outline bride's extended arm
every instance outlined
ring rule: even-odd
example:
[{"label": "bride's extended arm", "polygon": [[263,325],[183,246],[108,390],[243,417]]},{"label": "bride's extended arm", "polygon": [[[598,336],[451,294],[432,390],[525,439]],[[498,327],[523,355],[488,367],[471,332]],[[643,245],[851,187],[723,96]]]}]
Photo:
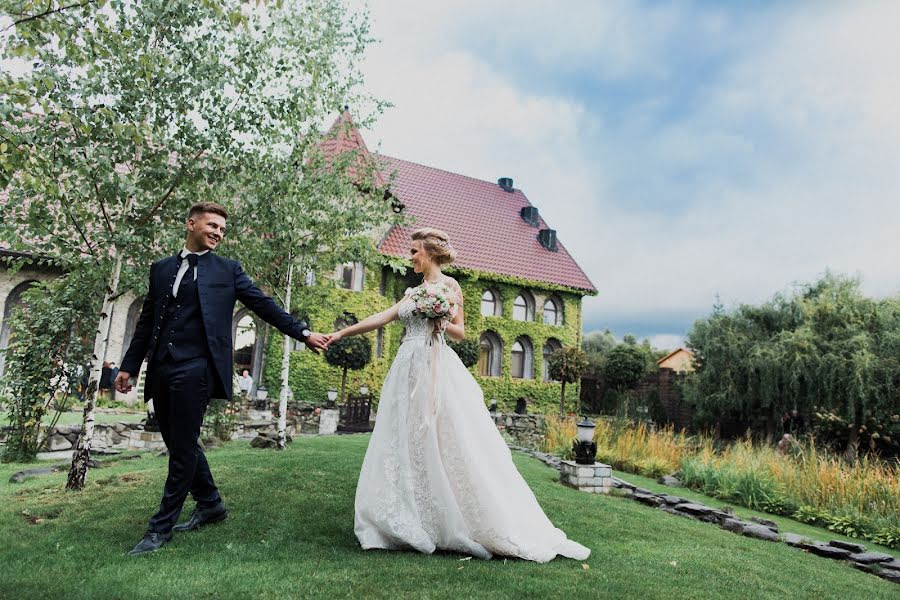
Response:
[{"label": "bride's extended arm", "polygon": [[366,333],[389,324],[398,317],[398,312],[402,300],[388,309],[379,313],[370,316],[360,322],[328,335],[329,344],[342,338]]},{"label": "bride's extended arm", "polygon": [[455,292],[457,304],[457,312],[453,319],[446,325],[445,334],[452,339],[456,341],[460,341],[464,339],[465,335],[463,301],[463,295],[459,285],[454,279],[448,278],[446,281],[447,285]]},{"label": "bride's extended arm", "polygon": [[463,308],[460,304],[456,316],[447,324],[445,334],[455,341],[460,341],[464,339],[465,335],[464,319],[463,312]]}]

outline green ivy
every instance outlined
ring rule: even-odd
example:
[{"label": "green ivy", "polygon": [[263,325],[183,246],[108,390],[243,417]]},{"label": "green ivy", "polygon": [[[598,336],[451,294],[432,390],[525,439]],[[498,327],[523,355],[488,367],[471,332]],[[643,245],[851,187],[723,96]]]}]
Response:
[{"label": "green ivy", "polygon": [[[532,400],[530,412],[547,414],[559,411],[560,383],[541,381],[544,344],[552,338],[565,347],[579,347],[581,342],[581,298],[587,292],[566,287],[462,269],[448,269],[447,273],[457,279],[463,292],[466,338],[477,343],[483,332],[490,330],[500,338],[503,345],[501,375],[497,377],[483,377],[476,374],[477,365],[469,368],[483,389],[486,404],[496,397],[500,410],[511,412],[520,396]],[[377,262],[366,265],[363,291],[355,292],[332,286],[327,279],[317,287],[300,290],[295,309],[308,318],[311,328],[326,333],[331,331],[335,320],[348,313],[360,319],[388,308],[403,296],[405,290],[420,283],[421,277],[410,270],[395,272]],[[325,404],[328,388],[339,389],[342,370],[331,366],[320,356],[307,350],[291,353],[289,383],[295,399],[315,404]],[[352,390],[366,384],[377,398],[390,365],[399,347],[403,328],[396,320],[384,329],[382,358],[375,357],[376,331],[366,334],[373,347],[373,360],[362,370],[348,374],[348,387]],[[519,336],[528,336],[533,346],[534,379],[513,379],[510,374],[512,346]],[[282,335],[274,331],[269,337],[263,379],[273,397],[279,394]],[[535,321],[525,322],[512,320],[513,300],[523,288],[535,295]],[[499,295],[502,316],[483,317],[480,313],[481,297],[487,288]],[[555,298],[563,313],[563,324],[559,326],[543,324],[543,301],[550,296]],[[581,385],[574,383],[566,386],[566,409],[577,411]]]}]

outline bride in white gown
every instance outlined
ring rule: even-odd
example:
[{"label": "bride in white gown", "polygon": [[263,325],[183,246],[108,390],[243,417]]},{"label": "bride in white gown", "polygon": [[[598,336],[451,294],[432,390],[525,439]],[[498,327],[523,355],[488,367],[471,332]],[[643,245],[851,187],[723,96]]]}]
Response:
[{"label": "bride in white gown", "polygon": [[581,560],[588,558],[591,550],[571,540],[550,522],[512,461],[511,455],[485,407],[482,390],[453,350],[444,343],[444,334],[460,341],[464,336],[462,297],[457,281],[441,273],[440,266],[452,262],[455,255],[445,233],[434,229],[421,229],[413,233],[410,257],[415,271],[429,283],[442,282],[454,292],[459,308],[451,322],[426,319],[414,314],[410,288],[403,299],[389,309],[328,336],[329,342],[380,328],[398,318],[405,324],[406,333],[382,388],[376,422],[359,477],[355,501],[355,534],[364,549],[412,548],[427,554],[439,549],[460,552],[487,559],[496,554],[547,563],[558,555]]}]

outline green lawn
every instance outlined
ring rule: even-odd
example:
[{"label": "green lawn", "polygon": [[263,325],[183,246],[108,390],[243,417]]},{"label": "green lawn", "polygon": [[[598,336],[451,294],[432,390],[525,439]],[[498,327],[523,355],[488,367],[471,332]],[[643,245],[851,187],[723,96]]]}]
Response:
[{"label": "green lawn", "polygon": [[165,473],[165,460],[150,455],[92,471],[88,488],[81,493],[63,493],[64,474],[34,479],[16,486],[6,481],[22,465],[0,465],[0,598],[286,598],[297,597],[348,598],[687,598],[897,598],[900,587],[849,567],[786,546],[741,537],[706,524],[676,517],[622,498],[584,494],[559,485],[555,471],[532,459],[517,455],[516,462],[554,523],[594,550],[587,563],[561,559],[542,565],[516,560],[479,561],[452,554],[428,556],[412,552],[360,551],[352,530],[354,485],[369,436],[299,438],[283,453],[248,449],[247,443],[235,442],[210,452],[210,463],[231,512],[229,521],[198,532],[180,534],[161,552],[133,559],[124,553],[138,540],[158,500]]}]

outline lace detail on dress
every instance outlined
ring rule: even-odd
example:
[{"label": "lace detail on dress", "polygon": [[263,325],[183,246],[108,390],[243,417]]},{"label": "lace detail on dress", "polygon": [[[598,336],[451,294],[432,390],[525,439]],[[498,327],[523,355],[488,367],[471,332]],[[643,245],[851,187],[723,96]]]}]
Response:
[{"label": "lace detail on dress", "polygon": [[414,313],[415,307],[414,302],[409,297],[413,292],[415,288],[408,288],[406,291],[406,297],[399,308],[398,317],[403,324],[406,332],[404,336],[404,340],[416,338],[423,338],[432,334],[433,326],[431,320],[419,316]]}]

